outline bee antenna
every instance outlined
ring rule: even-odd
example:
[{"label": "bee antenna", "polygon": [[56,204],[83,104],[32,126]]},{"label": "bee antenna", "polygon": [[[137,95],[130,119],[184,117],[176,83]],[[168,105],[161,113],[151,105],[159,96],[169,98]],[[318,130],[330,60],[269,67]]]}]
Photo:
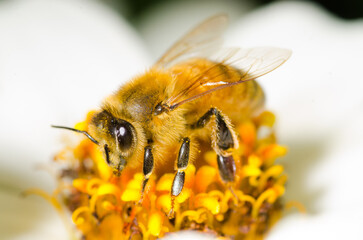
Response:
[{"label": "bee antenna", "polygon": [[88,132],[72,128],[63,126],[50,125],[52,126],[50,127],[64,129],[69,130],[80,133],[84,134],[87,138],[88,138],[94,143],[98,145],[99,145],[99,142],[92,137]]}]

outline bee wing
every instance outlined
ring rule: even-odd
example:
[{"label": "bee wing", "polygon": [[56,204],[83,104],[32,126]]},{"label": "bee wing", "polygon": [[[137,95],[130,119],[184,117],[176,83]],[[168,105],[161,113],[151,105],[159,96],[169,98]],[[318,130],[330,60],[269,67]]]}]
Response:
[{"label": "bee wing", "polygon": [[208,57],[210,53],[214,52],[219,49],[222,44],[222,35],[228,24],[228,19],[227,15],[223,14],[219,14],[209,18],[201,23],[189,32],[172,46],[167,51],[155,64],[156,67],[168,67],[179,61],[198,56],[199,57]]},{"label": "bee wing", "polygon": [[250,80],[255,79],[268,73],[272,71],[280,66],[290,58],[291,54],[291,50],[279,48],[271,47],[255,47],[257,48],[245,49],[240,49],[236,48],[228,50],[228,48],[223,55],[223,51],[220,51],[209,59],[213,60],[212,61],[221,63],[225,65],[231,66],[243,73],[243,77],[239,80],[244,82]]},{"label": "bee wing", "polygon": [[[218,90],[255,79],[272,71],[282,65],[291,55],[291,50],[269,47],[258,47],[260,48],[244,49],[230,49],[226,51],[220,51],[209,59],[216,64],[194,77],[188,81],[190,83],[181,90],[172,95],[166,102],[170,109],[174,109],[180,105]],[[219,77],[227,71],[236,71],[232,70],[224,69],[224,72],[220,71],[212,71],[216,68],[219,68],[224,65],[231,66],[235,69],[239,70],[241,74],[240,78],[227,78],[220,81]],[[218,75],[212,76],[208,75],[208,71],[218,73]],[[210,76],[207,79],[206,76]]]}]

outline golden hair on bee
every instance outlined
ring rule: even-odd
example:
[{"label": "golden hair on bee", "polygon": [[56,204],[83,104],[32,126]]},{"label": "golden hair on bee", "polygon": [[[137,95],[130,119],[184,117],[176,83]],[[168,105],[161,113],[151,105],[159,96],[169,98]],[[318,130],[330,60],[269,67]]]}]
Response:
[{"label": "golden hair on bee", "polygon": [[285,62],[291,55],[290,50],[268,47],[263,47],[248,49],[221,49],[221,37],[227,26],[227,16],[222,14],[208,19],[193,29],[177,42],[145,73],[136,77],[122,86],[113,94],[106,98],[100,109],[94,116],[88,128],[89,133],[103,152],[107,162],[119,175],[125,167],[144,171],[143,192],[151,174],[158,176],[163,173],[176,171],[171,190],[172,197],[178,196],[183,188],[185,177],[185,170],[198,154],[198,146],[201,142],[206,143],[217,153],[217,157],[220,175],[223,181],[227,183],[234,181],[235,165],[232,153],[238,146],[238,138],[233,126],[256,114],[263,109],[264,99],[263,91],[255,79],[275,69]]}]

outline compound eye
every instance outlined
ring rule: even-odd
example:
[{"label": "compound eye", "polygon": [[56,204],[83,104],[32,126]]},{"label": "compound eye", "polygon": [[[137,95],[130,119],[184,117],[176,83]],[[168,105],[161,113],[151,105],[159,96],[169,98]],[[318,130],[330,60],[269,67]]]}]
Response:
[{"label": "compound eye", "polygon": [[133,126],[129,123],[127,122],[122,120],[122,122],[118,122],[115,126],[115,135],[119,145],[121,151],[127,151],[132,146],[134,134],[134,130]]}]

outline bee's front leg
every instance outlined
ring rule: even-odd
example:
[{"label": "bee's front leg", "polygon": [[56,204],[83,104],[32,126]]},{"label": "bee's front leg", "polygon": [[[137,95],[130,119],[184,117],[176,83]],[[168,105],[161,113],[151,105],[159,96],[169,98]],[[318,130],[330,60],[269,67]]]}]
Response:
[{"label": "bee's front leg", "polygon": [[152,152],[152,147],[150,146],[146,146],[144,149],[144,154],[143,171],[144,177],[141,190],[141,197],[139,203],[142,203],[143,199],[143,195],[145,190],[146,185],[151,175],[154,168],[154,160]]},{"label": "bee's front leg", "polygon": [[185,170],[187,167],[189,162],[190,144],[190,140],[188,137],[184,137],[186,138],[183,138],[183,142],[180,148],[177,160],[177,173],[176,173],[172,184],[171,191],[171,202],[172,200],[171,206],[171,210],[168,217],[172,218],[173,216],[174,201],[176,197],[180,194],[183,188],[185,180]]},{"label": "bee's front leg", "polygon": [[238,141],[235,133],[228,118],[222,114],[219,110],[215,108],[211,108],[208,112],[203,115],[196,123],[192,125],[192,128],[200,128],[205,127],[208,122],[210,121],[212,116],[215,116],[215,122],[213,126],[212,137],[212,146],[217,154],[217,159],[219,170],[220,175],[223,181],[227,183],[234,181],[235,173],[235,163],[230,151],[227,150],[238,148]]}]

